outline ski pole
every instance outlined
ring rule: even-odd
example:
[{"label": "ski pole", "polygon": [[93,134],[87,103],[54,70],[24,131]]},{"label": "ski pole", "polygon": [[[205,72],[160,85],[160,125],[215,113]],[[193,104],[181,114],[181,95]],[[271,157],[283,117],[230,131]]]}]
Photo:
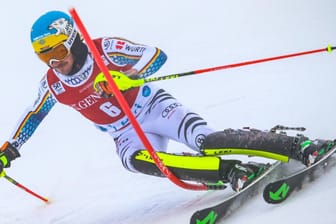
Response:
[{"label": "ski pole", "polygon": [[198,74],[220,70],[238,67],[254,64],[260,63],[277,60],[293,57],[296,57],[311,54],[323,52],[327,52],[330,53],[334,50],[336,49],[336,46],[333,46],[329,45],[325,48],[324,48],[312,50],[300,52],[277,56],[254,60],[242,62],[231,64],[213,67],[201,69],[196,70],[182,73],[167,75],[159,77],[148,78],[144,79],[144,83],[149,82],[164,80],[172,79],[187,76]]},{"label": "ski pole", "polygon": [[47,203],[49,203],[49,200],[47,198],[43,197],[29,189],[16,181],[12,178],[8,176],[5,172],[6,171],[2,171],[2,173],[0,173],[0,177],[3,177],[11,183],[15,185],[28,193],[41,200]]},{"label": "ski pole", "polygon": [[[325,48],[324,48],[313,50],[300,52],[289,54],[272,57],[254,60],[225,65],[207,68],[181,73],[166,75],[157,77],[153,77],[141,79],[131,79],[127,76],[119,73],[118,78],[121,79],[122,83],[129,88],[132,87],[138,87],[146,83],[151,82],[158,81],[167,80],[188,76],[193,75],[221,70],[238,67],[254,64],[277,60],[293,57],[323,52],[327,52],[331,53],[332,51],[336,49],[336,47],[331,47],[333,46],[329,45]],[[119,89],[122,90],[124,89]]]}]

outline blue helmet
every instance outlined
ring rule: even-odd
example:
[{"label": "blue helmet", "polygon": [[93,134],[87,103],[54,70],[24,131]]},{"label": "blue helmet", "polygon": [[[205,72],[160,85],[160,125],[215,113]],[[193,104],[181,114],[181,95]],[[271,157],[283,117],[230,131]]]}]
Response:
[{"label": "blue helmet", "polygon": [[44,51],[52,48],[56,46],[62,42],[69,50],[75,41],[78,32],[75,27],[73,19],[65,13],[60,11],[50,11],[39,17],[35,22],[32,27],[31,32],[31,41],[33,48],[36,53],[40,53]]}]

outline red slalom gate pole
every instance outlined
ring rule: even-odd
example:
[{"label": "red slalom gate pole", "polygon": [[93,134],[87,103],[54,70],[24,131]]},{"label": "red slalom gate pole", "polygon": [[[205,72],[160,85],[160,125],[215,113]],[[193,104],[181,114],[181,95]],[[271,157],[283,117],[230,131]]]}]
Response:
[{"label": "red slalom gate pole", "polygon": [[85,41],[87,44],[93,55],[94,59],[105,76],[116,98],[122,109],[127,116],[136,132],[139,137],[157,166],[164,175],[170,180],[177,185],[183,188],[191,190],[208,190],[208,186],[201,184],[193,184],[184,182],[175,176],[162,162],[150,143],[129,107],[126,101],[113,79],[110,75],[108,70],[100,56],[99,52],[86,29],[79,16],[75,9],[71,8],[69,11]]}]

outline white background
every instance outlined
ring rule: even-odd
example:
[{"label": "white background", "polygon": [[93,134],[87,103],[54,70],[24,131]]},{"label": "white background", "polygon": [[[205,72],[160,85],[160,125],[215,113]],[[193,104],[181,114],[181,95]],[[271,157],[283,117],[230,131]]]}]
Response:
[{"label": "white background", "polygon": [[[109,36],[120,36],[135,42],[161,47],[168,55],[169,59],[157,75],[164,75],[184,72],[210,67],[322,48],[335,44],[336,33],[335,22],[336,2],[332,0],[256,0],[242,1],[214,0],[210,1],[186,0],[156,1],[152,0],[134,1],[127,0],[121,1],[99,0],[86,2],[61,0],[47,3],[35,0],[27,1],[6,1],[1,4],[2,31],[0,36],[1,48],[0,97],[1,101],[0,140],[5,142],[22,113],[35,99],[38,83],[47,68],[34,54],[30,44],[30,28],[35,19],[45,12],[54,9],[66,11],[72,6],[76,8],[92,37]],[[115,152],[113,139],[96,129],[76,112],[58,104],[40,126],[28,143],[23,146],[21,151],[22,157],[13,162],[7,173],[18,181],[50,199],[52,204],[45,205],[5,180],[0,179],[0,224],[31,224],[40,223],[67,224],[116,223],[120,224],[141,223],[188,223],[190,215],[196,210],[210,204],[214,197],[226,196],[227,191],[219,194],[189,191],[179,188],[165,179],[130,173],[123,168]],[[336,61],[335,54],[320,53],[311,55],[225,70],[157,83],[202,116],[217,130],[248,126],[265,130],[277,124],[293,126],[303,126],[308,129],[305,134],[313,138],[334,138],[336,133],[335,99],[336,95],[334,89]],[[335,223],[334,206],[336,191],[335,171],[331,171],[283,204],[275,206],[265,204],[260,195],[225,221],[226,224],[241,223],[257,224],[262,223]],[[171,142],[170,151],[187,151],[183,145]]]}]

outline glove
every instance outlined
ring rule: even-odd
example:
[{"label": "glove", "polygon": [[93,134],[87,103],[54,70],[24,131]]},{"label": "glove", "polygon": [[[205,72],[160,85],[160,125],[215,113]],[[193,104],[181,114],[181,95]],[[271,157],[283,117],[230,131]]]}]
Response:
[{"label": "glove", "polygon": [[[110,71],[110,74],[115,82],[119,90],[123,91],[136,87],[140,86],[144,84],[144,80],[138,78],[140,77],[136,75],[128,76],[120,72],[116,71]],[[94,88],[97,93],[103,97],[108,98],[114,95],[111,87],[109,86],[104,74],[103,73],[99,73],[96,77],[94,83]]]},{"label": "glove", "polygon": [[0,151],[0,175],[3,171],[3,168],[7,168],[10,167],[10,162],[16,158],[21,156],[20,155],[18,151],[12,144],[7,141],[1,146]]}]

